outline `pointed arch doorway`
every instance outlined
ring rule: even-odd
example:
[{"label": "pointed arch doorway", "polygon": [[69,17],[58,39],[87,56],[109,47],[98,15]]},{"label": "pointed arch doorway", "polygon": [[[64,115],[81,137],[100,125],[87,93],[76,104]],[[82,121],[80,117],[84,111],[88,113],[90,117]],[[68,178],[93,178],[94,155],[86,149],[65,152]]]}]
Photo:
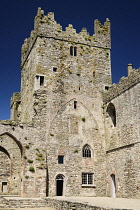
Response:
[{"label": "pointed arch doorway", "polygon": [[56,196],[63,196],[64,190],[64,175],[60,174],[59,173],[56,177]]}]

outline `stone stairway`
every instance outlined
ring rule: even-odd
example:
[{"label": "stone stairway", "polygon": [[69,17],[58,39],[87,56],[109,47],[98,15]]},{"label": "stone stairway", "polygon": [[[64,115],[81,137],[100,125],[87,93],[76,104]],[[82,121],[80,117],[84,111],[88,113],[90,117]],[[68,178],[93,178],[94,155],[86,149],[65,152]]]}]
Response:
[{"label": "stone stairway", "polygon": [[25,208],[29,207],[30,208],[45,207],[46,205],[46,201],[44,199],[38,198],[25,198],[15,197],[17,198],[11,197],[13,198],[9,197],[5,197],[7,198],[1,197],[0,198],[0,208]]}]

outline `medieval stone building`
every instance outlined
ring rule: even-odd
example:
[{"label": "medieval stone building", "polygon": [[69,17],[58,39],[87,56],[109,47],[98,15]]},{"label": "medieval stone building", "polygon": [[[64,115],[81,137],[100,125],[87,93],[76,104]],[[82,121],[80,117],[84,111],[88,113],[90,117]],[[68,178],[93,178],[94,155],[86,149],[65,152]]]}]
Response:
[{"label": "medieval stone building", "polygon": [[43,10],[39,9],[35,18],[34,29],[31,33],[30,38],[25,39],[22,49],[21,68],[22,66],[21,87],[21,92],[13,94],[11,101],[11,120],[0,120],[0,195],[18,195],[24,197],[56,196],[104,196],[140,198],[140,125],[140,69],[133,69],[131,64],[128,67],[128,78],[122,78],[118,84],[112,85],[110,59],[110,22],[107,18],[103,26],[98,20],[95,20],[94,27],[95,34],[91,37],[85,28],[78,34],[71,24],[63,32],[61,25],[54,20],[54,14],[50,13],[45,17]]}]

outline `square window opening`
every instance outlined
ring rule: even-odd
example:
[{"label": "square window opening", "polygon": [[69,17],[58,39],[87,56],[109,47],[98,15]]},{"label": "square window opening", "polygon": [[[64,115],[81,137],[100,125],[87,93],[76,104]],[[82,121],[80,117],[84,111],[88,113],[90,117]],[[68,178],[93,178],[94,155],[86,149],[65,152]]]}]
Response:
[{"label": "square window opening", "polygon": [[82,173],[82,185],[93,185],[93,173]]},{"label": "square window opening", "polygon": [[53,67],[53,72],[57,72],[57,68],[55,67]]},{"label": "square window opening", "polygon": [[58,164],[64,164],[64,156],[60,155],[59,157],[58,155]]}]

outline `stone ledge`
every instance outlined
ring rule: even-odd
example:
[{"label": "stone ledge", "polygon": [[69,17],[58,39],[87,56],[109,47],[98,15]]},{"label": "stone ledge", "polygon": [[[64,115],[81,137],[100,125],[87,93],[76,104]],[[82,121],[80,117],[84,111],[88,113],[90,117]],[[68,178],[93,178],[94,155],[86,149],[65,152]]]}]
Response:
[{"label": "stone ledge", "polygon": [[93,210],[131,210],[133,209],[121,208],[117,208],[103,207],[90,204],[86,204],[86,201],[85,203],[79,202],[63,200],[59,200],[51,198],[47,198],[45,199],[47,203],[45,204],[48,206],[56,209],[57,210],[84,210],[88,209]]}]

